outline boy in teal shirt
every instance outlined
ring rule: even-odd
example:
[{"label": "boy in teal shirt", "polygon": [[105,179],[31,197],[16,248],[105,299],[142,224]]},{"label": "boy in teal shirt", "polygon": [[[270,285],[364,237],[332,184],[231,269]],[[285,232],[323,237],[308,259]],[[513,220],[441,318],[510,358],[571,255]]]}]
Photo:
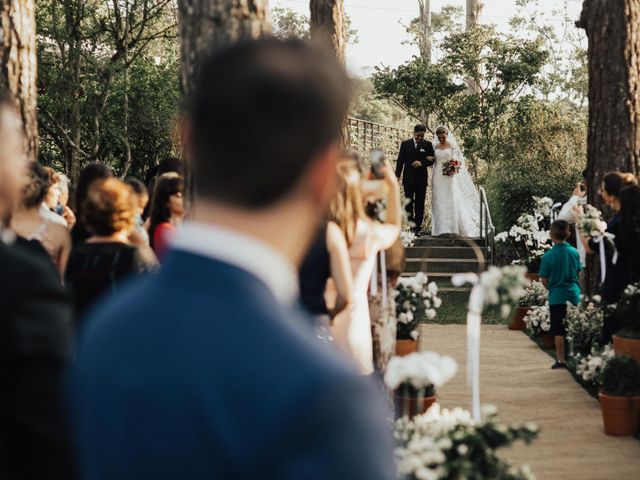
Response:
[{"label": "boy in teal shirt", "polygon": [[580,291],[579,274],[582,268],[578,250],[565,241],[571,236],[569,222],[558,220],[551,225],[550,236],[555,245],[543,256],[539,274],[542,282],[549,291],[548,297],[550,312],[551,327],[550,332],[554,337],[557,360],[551,369],[566,368],[564,341],[566,330],[564,323],[567,313],[567,302],[578,306],[580,299]]}]

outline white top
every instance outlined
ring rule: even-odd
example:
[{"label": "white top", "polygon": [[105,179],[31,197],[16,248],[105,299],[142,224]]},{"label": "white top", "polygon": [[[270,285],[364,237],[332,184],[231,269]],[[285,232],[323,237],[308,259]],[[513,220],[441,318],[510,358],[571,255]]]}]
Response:
[{"label": "white top", "polygon": [[246,271],[260,279],[268,287],[279,302],[284,305],[293,305],[297,300],[299,295],[298,276],[293,263],[277,250],[265,243],[255,238],[217,225],[195,222],[185,222],[178,230],[177,234],[171,240],[171,248],[215,259],[232,265]]},{"label": "white top", "polygon": [[47,205],[43,202],[40,207],[39,212],[42,219],[48,220],[65,227],[68,228],[68,225],[65,219],[61,216],[50,210]]}]

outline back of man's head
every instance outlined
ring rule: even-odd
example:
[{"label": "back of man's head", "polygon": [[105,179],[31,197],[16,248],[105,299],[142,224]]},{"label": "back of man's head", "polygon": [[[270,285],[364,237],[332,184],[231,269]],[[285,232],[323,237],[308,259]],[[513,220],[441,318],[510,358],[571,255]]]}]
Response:
[{"label": "back of man's head", "polygon": [[344,67],[333,57],[301,41],[291,40],[261,39],[237,44],[219,51],[202,64],[190,106],[189,150],[197,196],[226,204],[249,209],[265,208],[284,198],[294,190],[317,156],[336,142],[340,135],[341,123],[347,111],[350,94],[350,85]]}]

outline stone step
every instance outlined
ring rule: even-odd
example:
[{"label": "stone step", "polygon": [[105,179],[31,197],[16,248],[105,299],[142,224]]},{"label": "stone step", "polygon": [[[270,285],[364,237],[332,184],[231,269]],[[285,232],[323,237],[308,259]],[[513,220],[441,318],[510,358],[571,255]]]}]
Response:
[{"label": "stone step", "polygon": [[480,239],[457,237],[436,237],[426,236],[417,238],[414,243],[414,246],[418,247],[439,246],[452,246],[469,247],[472,245],[476,245],[480,247],[484,247],[485,241]]},{"label": "stone step", "polygon": [[[409,259],[437,258],[446,259],[452,258],[461,259],[477,259],[476,252],[473,248],[466,246],[425,246],[421,247],[415,246],[406,248],[406,257]],[[484,251],[482,253],[484,257]]]},{"label": "stone step", "polygon": [[477,272],[486,267],[484,262],[481,263],[474,259],[454,259],[432,258],[424,258],[422,259],[407,259],[406,268],[405,270],[410,273],[415,272],[424,272],[429,276],[436,273],[446,273],[450,276],[456,273]]}]

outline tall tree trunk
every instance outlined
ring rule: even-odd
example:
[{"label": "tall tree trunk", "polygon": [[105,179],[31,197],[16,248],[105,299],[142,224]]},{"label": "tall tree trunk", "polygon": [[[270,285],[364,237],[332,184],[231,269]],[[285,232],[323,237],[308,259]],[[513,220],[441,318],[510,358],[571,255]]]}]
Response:
[{"label": "tall tree trunk", "polygon": [[432,30],[431,15],[430,0],[418,0],[420,13],[419,18],[420,28],[418,40],[419,42],[419,49],[421,57],[425,59],[431,64],[432,58]]},{"label": "tall tree trunk", "polygon": [[216,48],[243,38],[256,38],[269,33],[271,29],[268,17],[268,0],[179,0],[178,5],[182,71],[181,82],[183,93],[188,94],[193,90],[195,77],[198,65],[198,60]]},{"label": "tall tree trunk", "polygon": [[[484,3],[480,0],[467,0],[466,5],[466,31],[468,32],[480,24]],[[479,86],[474,78],[468,78],[466,81],[470,93],[476,94],[479,93]]]},{"label": "tall tree trunk", "polygon": [[[339,61],[344,65],[346,62],[346,38],[344,4],[344,0],[310,0],[310,28],[311,40],[318,45],[331,49]],[[345,149],[351,145],[347,119],[345,118],[342,125],[342,144]]]},{"label": "tall tree trunk", "polygon": [[[609,171],[622,171],[640,174],[640,0],[585,0],[578,26],[585,29],[588,39],[589,99],[589,118],[587,159],[588,201],[599,208],[603,208],[603,202],[597,192],[603,177]],[[597,264],[593,261],[587,271],[591,288],[597,284]]]},{"label": "tall tree trunk", "polygon": [[34,7],[34,0],[0,0],[0,84],[12,93],[15,98],[17,108],[21,116],[25,135],[25,147],[26,153],[31,160],[36,160],[38,153],[38,131],[36,105],[37,101],[37,88],[36,31]]},{"label": "tall tree trunk", "polygon": [[466,0],[466,31],[470,30],[480,23],[480,21],[484,7],[484,3],[480,0]]}]

